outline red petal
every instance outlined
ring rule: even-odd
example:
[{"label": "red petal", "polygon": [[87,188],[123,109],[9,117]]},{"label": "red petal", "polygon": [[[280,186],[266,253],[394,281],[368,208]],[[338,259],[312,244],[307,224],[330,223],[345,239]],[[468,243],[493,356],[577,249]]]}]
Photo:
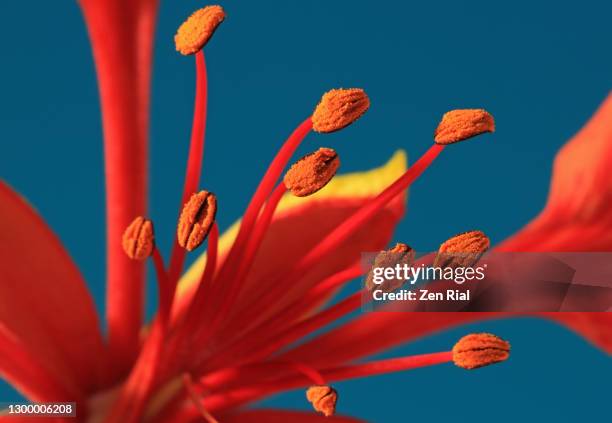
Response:
[{"label": "red petal", "polygon": [[68,381],[59,375],[51,375],[44,365],[45,358],[36,356],[23,345],[4,325],[0,322],[0,376],[9,382],[29,399],[34,401],[47,402],[67,400],[73,401],[80,396],[78,390],[71,386],[62,385]]},{"label": "red petal", "polygon": [[[228,415],[216,416],[220,422],[227,423],[285,423],[289,422],[294,423],[325,423],[329,422],[334,423],[363,423],[363,421],[354,418],[342,416],[334,416],[328,417],[312,412],[302,412],[285,410],[267,409],[260,409],[256,410],[248,410]],[[188,408],[184,408],[174,414],[163,417],[158,423],[199,423],[203,421],[202,417],[194,407],[190,406]]]},{"label": "red petal", "polygon": [[139,334],[142,322],[144,298],[144,264],[128,259],[121,249],[121,237],[124,230],[135,217],[144,214],[146,207],[148,117],[151,61],[154,24],[157,11],[157,0],[80,0],[80,4],[84,14],[92,46],[98,78],[103,120],[107,209],[107,254],[108,260],[107,281],[107,318],[111,351],[118,374],[126,370],[137,354]]},{"label": "red petal", "polygon": [[548,203],[542,213],[523,229],[500,245],[497,249],[507,251],[547,251],[551,252],[568,251],[612,251],[612,154],[612,95],[610,95],[595,114],[579,133],[561,149],[555,160]]},{"label": "red petal", "polygon": [[[42,419],[41,417],[22,416],[15,414],[0,416],[0,423],[41,423]],[[45,417],[44,420],[45,423],[73,423],[75,418],[55,418]]]},{"label": "red petal", "polygon": [[228,423],[259,423],[263,422],[268,423],[318,423],[330,422],[339,423],[354,423],[363,422],[362,420],[358,420],[350,417],[338,416],[327,417],[313,412],[303,412],[279,410],[267,409],[261,409],[257,410],[245,411],[226,417],[221,421]]},{"label": "red petal", "polygon": [[84,390],[94,388],[99,382],[103,369],[106,354],[93,302],[78,270],[58,240],[45,223],[26,203],[4,183],[0,182],[0,282],[0,320],[28,351],[36,352],[52,374],[60,376],[70,384],[77,386]]}]

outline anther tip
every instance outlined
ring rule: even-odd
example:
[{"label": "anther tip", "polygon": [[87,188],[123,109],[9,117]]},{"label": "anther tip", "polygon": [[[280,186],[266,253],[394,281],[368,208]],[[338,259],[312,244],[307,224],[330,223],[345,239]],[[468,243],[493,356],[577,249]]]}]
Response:
[{"label": "anther tip", "polygon": [[351,124],[361,117],[368,109],[370,105],[370,101],[364,90],[359,88],[353,88],[349,89],[333,89],[327,92],[323,95],[312,116],[313,128],[316,132],[326,133],[338,131]]},{"label": "anther tip", "polygon": [[338,398],[338,394],[336,390],[330,386],[326,385],[316,385],[310,387],[306,392],[307,399],[313,406],[314,410],[323,414],[327,417],[333,416],[335,414],[336,406]]},{"label": "anther tip", "polygon": [[459,109],[446,112],[434,133],[434,137],[435,143],[445,145],[459,142],[486,132],[495,132],[495,124],[493,116],[484,109]]},{"label": "anther tip", "polygon": [[174,38],[177,51],[184,55],[189,55],[197,53],[205,46],[212,36],[217,28],[225,18],[225,13],[222,7],[218,5],[207,6],[194,12],[179,28]]},{"label": "anther tip", "polygon": [[217,203],[216,196],[208,191],[203,190],[193,194],[183,207],[177,227],[177,239],[180,246],[188,251],[192,251],[202,244],[208,235],[215,220],[217,208]]},{"label": "anther tip", "polygon": [[122,246],[124,251],[129,258],[135,260],[143,260],[147,258],[152,254],[154,247],[154,233],[152,221],[141,216],[137,216],[131,223],[124,232],[122,239]]},{"label": "anther tip", "polygon": [[452,352],[453,362],[459,367],[466,369],[473,369],[501,362],[507,360],[510,354],[510,343],[497,336],[489,333],[478,333],[467,335],[460,339],[453,347]]},{"label": "anther tip", "polygon": [[412,266],[416,253],[409,245],[402,243],[398,243],[392,248],[381,252],[375,256],[372,266],[372,270],[368,274],[365,280],[365,288],[372,292],[375,288],[380,289],[385,292],[391,292],[404,285],[405,281],[402,278],[386,280],[381,284],[375,284],[374,279],[373,268],[381,268],[394,267],[397,265],[403,265]]},{"label": "anther tip", "polygon": [[456,235],[443,242],[438,249],[438,253],[434,261],[434,266],[446,268],[451,267],[472,267],[490,247],[490,240],[484,232],[477,230],[473,230]]},{"label": "anther tip", "polygon": [[340,160],[336,151],[330,148],[321,148],[315,152],[307,155],[292,165],[285,175],[283,180],[285,185],[295,196],[302,197],[312,195],[327,185],[335,175],[340,164]]}]

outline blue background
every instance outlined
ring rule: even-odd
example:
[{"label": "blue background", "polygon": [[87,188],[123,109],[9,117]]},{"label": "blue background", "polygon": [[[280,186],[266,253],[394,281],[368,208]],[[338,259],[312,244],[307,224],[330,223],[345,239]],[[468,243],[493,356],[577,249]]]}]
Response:
[{"label": "blue background", "polygon": [[[496,243],[516,231],[540,210],[545,201],[553,155],[560,146],[579,129],[612,87],[611,2],[455,1],[419,2],[364,1],[252,2],[225,1],[228,18],[206,50],[210,80],[209,109],[204,185],[218,194],[221,207],[218,219],[222,229],[239,217],[258,179],[287,133],[310,112],[322,93],[332,87],[364,87],[374,105],[362,121],[337,135],[313,135],[301,153],[320,145],[335,147],[343,158],[343,172],[380,166],[397,148],[405,148],[414,159],[430,145],[433,130],[443,112],[451,108],[485,107],[496,116],[498,133],[449,149],[413,187],[407,216],[395,234],[421,251],[433,249],[448,236],[474,227],[486,231]],[[104,198],[101,132],[95,76],[84,27],[77,4],[71,1],[5,2],[0,2],[0,176],[26,195],[62,239],[83,272],[102,312],[104,297]],[[468,330],[491,331],[511,340],[515,350],[509,363],[466,373],[449,365],[337,384],[342,396],[338,411],[378,422],[431,421],[552,421],[603,420],[610,415],[608,391],[612,365],[608,357],[573,334],[551,323],[528,318],[474,325],[446,332],[391,351],[384,356],[444,350]],[[193,62],[175,53],[172,38],[178,24],[202,2],[188,1],[162,3],[156,43],[152,114],[151,167],[151,210],[162,250],[167,251],[171,240],[187,154],[193,98]],[[301,390],[266,401],[266,405],[310,409]],[[19,398],[9,387],[0,388],[1,401]],[[100,224],[82,232],[81,216]]]}]

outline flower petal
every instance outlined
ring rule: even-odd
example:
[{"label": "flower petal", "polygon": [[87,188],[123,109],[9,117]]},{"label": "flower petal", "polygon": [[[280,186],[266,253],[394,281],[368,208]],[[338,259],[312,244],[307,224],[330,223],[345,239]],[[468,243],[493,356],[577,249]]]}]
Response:
[{"label": "flower petal", "polygon": [[78,270],[58,240],[45,223],[21,197],[0,181],[0,282],[0,320],[27,350],[35,352],[50,372],[71,384],[86,390],[96,387],[103,372],[106,354],[93,302]]},{"label": "flower petal", "polygon": [[79,395],[78,389],[75,393],[74,387],[62,385],[65,381],[58,375],[51,375],[40,360],[44,361],[44,357],[35,356],[32,352],[27,350],[17,337],[0,322],[0,376],[8,381],[30,400],[46,402],[68,400],[74,401]]},{"label": "flower petal", "polygon": [[[256,291],[262,292],[300,258],[315,245],[323,236],[354,211],[385,188],[401,175],[406,170],[406,159],[404,151],[398,151],[384,166],[370,171],[337,176],[323,189],[310,197],[300,198],[287,194],[280,203],[254,263],[252,270],[244,284],[241,299],[245,302]],[[403,214],[405,207],[405,198],[399,198],[392,202],[360,231],[350,238],[336,251],[318,265],[309,275],[304,285],[308,286],[356,262],[363,251],[377,251],[384,248],[390,239],[395,226]],[[176,313],[180,313],[186,303],[193,293],[194,287],[203,269],[206,260],[204,255],[198,259],[181,280],[178,291]],[[219,246],[221,263],[237,233],[239,221],[221,237]]]},{"label": "flower petal", "polygon": [[547,251],[551,252],[572,251],[612,251],[612,171],[612,95],[611,93],[587,124],[558,152],[554,165],[549,197],[545,208],[531,223],[501,244],[497,249],[503,251]]},{"label": "flower petal", "polygon": [[303,412],[267,409],[260,409],[256,410],[243,411],[224,418],[223,421],[229,423],[258,423],[262,422],[271,423],[284,423],[288,422],[297,423],[322,423],[326,422],[343,423],[357,423],[363,421],[352,418],[341,416],[334,416],[326,417],[322,415],[311,412]]},{"label": "flower petal", "polygon": [[[246,410],[228,415],[216,416],[221,421],[225,423],[284,423],[288,422],[297,423],[361,423],[364,421],[353,418],[342,416],[334,416],[328,417],[312,412],[305,412],[271,409],[258,409],[254,410]],[[185,407],[168,416],[164,416],[160,421],[164,423],[197,423],[202,422],[202,417],[196,409],[192,405]]]}]

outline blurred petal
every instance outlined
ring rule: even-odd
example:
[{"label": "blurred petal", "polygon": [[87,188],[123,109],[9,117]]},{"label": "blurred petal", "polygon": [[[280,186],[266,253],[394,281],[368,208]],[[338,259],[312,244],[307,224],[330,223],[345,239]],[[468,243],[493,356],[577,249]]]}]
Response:
[{"label": "blurred petal", "polygon": [[[227,423],[315,423],[363,423],[363,420],[342,416],[334,416],[328,417],[312,412],[302,412],[285,410],[267,409],[259,409],[255,410],[247,410],[228,415],[216,416],[220,422]],[[203,421],[202,417],[194,407],[190,405],[181,409],[170,415],[163,417],[159,422],[168,423],[198,423]]]},{"label": "blurred petal", "polygon": [[576,332],[609,354],[612,354],[612,313],[608,312],[593,313],[581,312],[583,313],[573,312],[571,313],[547,313],[546,316],[552,320],[559,322]]},{"label": "blurred petal", "polygon": [[587,124],[558,152],[554,165],[549,197],[546,207],[531,223],[501,244],[497,249],[503,251],[546,251],[551,252],[572,251],[612,251],[612,165],[612,94],[607,98]]},{"label": "blurred petal", "polygon": [[35,353],[51,373],[84,390],[94,388],[103,372],[106,354],[93,302],[78,270],[56,237],[28,204],[5,184],[0,181],[0,278],[0,320],[27,350]]},{"label": "blurred petal", "polygon": [[[244,284],[241,299],[246,300],[256,290],[265,290],[268,284],[274,283],[276,278],[284,273],[341,221],[388,186],[406,170],[405,152],[399,151],[382,167],[370,171],[337,176],[323,189],[310,197],[300,198],[288,194],[284,197],[279,206],[255,260],[252,270]],[[405,198],[400,197],[393,201],[358,232],[353,235],[336,251],[320,263],[308,276],[308,280],[304,280],[306,287],[313,284],[359,260],[361,252],[381,250],[387,245],[397,224],[405,210]],[[205,263],[204,254],[189,270],[182,279],[178,291],[178,307],[175,311],[180,311],[188,298],[192,295],[195,281],[197,281]],[[220,256],[222,261],[233,241],[238,229],[237,222],[220,239]]]},{"label": "blurred petal", "polygon": [[[2,411],[0,411],[0,423],[39,423],[42,421],[41,417],[29,416],[21,416],[16,414],[6,415],[1,415]],[[44,423],[69,423],[75,420],[72,418],[59,418],[55,419],[50,417],[45,417]]]},{"label": "blurred petal", "polygon": [[32,352],[27,350],[17,337],[0,322],[0,377],[8,381],[31,401],[44,402],[75,400],[80,394],[74,386],[67,386],[63,384],[66,380],[59,375],[51,375],[40,361],[44,361],[44,357],[40,357]]},{"label": "blurred petal", "polygon": [[289,422],[294,423],[323,423],[327,422],[338,423],[357,423],[363,421],[352,418],[341,416],[336,416],[326,417],[322,415],[314,413],[267,409],[261,409],[257,410],[245,411],[224,418],[223,421],[227,423],[285,423]]}]

